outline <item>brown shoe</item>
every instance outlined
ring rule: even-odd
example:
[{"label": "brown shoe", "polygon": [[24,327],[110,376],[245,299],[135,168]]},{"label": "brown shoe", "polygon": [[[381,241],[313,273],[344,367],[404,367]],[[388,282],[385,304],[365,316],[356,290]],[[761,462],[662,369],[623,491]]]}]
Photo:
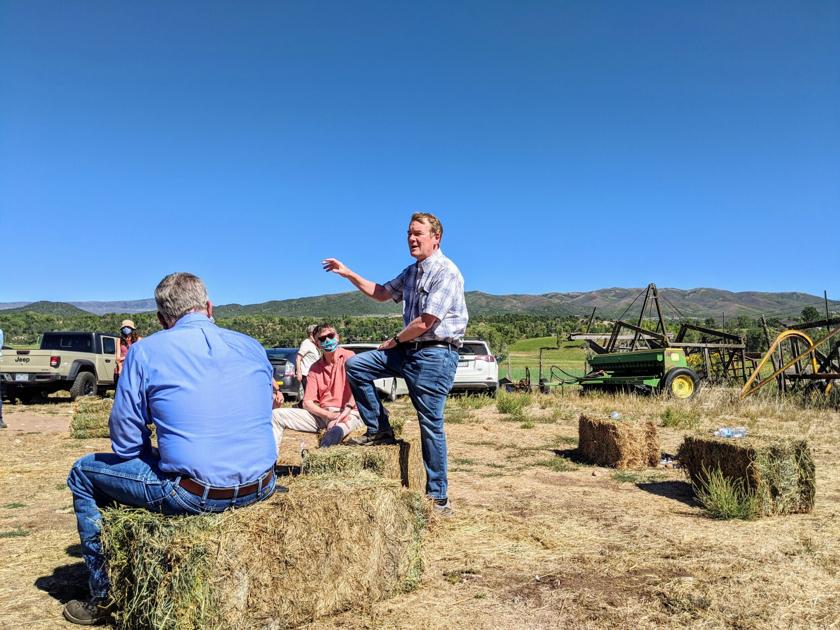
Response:
[{"label": "brown shoe", "polygon": [[64,606],[63,613],[64,618],[72,623],[80,625],[97,625],[102,623],[109,619],[113,607],[108,603],[106,599],[97,598],[85,601],[79,600],[71,600]]}]

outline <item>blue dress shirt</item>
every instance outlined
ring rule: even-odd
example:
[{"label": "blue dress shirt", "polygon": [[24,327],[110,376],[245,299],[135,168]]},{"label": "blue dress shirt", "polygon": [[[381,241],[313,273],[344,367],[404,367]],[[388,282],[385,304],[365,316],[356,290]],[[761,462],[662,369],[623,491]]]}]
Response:
[{"label": "blue dress shirt", "polygon": [[130,347],[120,376],[109,423],[113,452],[124,459],[136,458],[150,448],[150,433],[145,424],[155,424],[162,471],[188,476],[209,485],[223,487],[245,484],[255,480],[275,464],[276,448],[272,428],[272,369],[262,346],[254,338],[216,326],[203,312],[184,315],[172,328],[144,338]]}]

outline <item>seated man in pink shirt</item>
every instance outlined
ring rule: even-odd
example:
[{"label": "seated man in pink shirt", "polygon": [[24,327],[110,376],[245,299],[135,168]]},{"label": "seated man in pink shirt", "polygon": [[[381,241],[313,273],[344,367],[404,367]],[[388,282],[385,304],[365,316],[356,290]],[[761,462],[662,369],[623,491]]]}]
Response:
[{"label": "seated man in pink shirt", "polygon": [[324,323],[315,328],[313,335],[324,355],[310,367],[305,390],[302,409],[288,408],[275,408],[272,413],[274,436],[279,451],[284,429],[306,432],[326,431],[319,446],[326,447],[340,443],[350,432],[364,425],[357,410],[353,396],[346,378],[345,367],[346,360],[355,355],[352,351],[338,347],[339,337],[333,325]]}]

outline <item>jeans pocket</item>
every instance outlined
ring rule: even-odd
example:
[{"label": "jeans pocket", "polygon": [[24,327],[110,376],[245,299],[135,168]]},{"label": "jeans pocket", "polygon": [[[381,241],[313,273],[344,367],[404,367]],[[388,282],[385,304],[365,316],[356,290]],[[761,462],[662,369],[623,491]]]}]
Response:
[{"label": "jeans pocket", "polygon": [[435,348],[426,348],[418,351],[415,359],[418,365],[416,385],[422,391],[446,396],[451,388],[454,377],[454,371],[450,369],[452,364],[447,350]]},{"label": "jeans pocket", "polygon": [[169,507],[173,509],[173,514],[186,513],[196,514],[202,512],[201,498],[191,494],[177,486],[174,483],[166,497]]}]

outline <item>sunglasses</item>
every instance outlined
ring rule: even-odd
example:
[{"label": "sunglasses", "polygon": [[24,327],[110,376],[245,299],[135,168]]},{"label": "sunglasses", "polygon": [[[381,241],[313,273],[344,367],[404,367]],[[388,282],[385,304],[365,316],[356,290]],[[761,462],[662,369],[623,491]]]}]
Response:
[{"label": "sunglasses", "polygon": [[318,339],[321,343],[322,342],[328,339],[332,339],[335,338],[336,334],[337,333],[333,332],[322,336],[319,336]]}]

